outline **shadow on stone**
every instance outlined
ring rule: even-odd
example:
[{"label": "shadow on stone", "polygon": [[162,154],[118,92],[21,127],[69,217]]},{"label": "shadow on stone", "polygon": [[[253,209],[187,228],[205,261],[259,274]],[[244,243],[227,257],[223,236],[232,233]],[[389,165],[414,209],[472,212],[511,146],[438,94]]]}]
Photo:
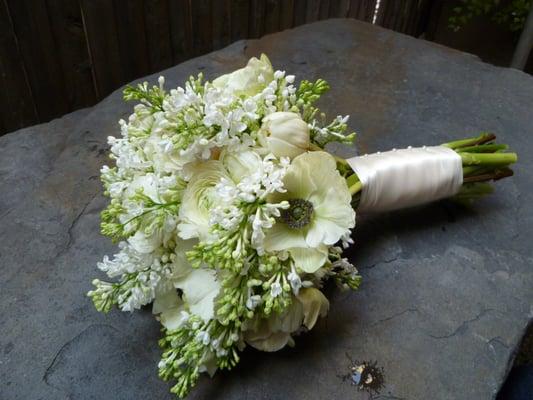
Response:
[{"label": "shadow on stone", "polygon": [[497,400],[529,400],[533,398],[533,324],[530,324],[520,346],[518,353],[511,370],[498,395]]}]

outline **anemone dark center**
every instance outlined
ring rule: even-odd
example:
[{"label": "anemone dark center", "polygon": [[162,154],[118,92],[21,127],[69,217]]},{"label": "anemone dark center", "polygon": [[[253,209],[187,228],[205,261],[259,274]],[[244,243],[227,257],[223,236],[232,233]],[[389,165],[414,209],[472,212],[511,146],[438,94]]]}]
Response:
[{"label": "anemone dark center", "polygon": [[281,211],[281,218],[290,228],[297,229],[304,227],[310,223],[314,208],[312,203],[306,200],[302,199],[289,199],[289,207],[286,209]]}]

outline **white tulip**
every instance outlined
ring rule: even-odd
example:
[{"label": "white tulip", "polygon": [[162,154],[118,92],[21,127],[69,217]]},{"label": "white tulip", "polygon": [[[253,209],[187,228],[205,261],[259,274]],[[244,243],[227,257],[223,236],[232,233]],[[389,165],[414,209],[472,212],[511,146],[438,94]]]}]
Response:
[{"label": "white tulip", "polygon": [[291,335],[295,333],[303,326],[310,330],[314,327],[319,317],[324,317],[327,313],[329,309],[329,302],[320,290],[313,288],[303,288],[297,296],[294,296],[290,305],[281,315],[273,313],[268,319],[257,318],[246,323],[244,327],[244,340],[251,346],[261,351],[272,352],[279,350],[287,345],[291,346],[295,344]]},{"label": "white tulip", "polygon": [[262,54],[259,60],[254,57],[250,59],[245,67],[228,74],[223,75],[212,81],[212,85],[216,88],[228,93],[238,96],[253,96],[261,92],[274,78],[274,72],[270,61],[266,55]]},{"label": "white tulip", "polygon": [[286,157],[293,158],[307,151],[310,145],[310,141],[309,128],[306,122],[301,118],[299,114],[291,112],[276,112],[266,116],[263,120],[262,131],[266,138],[267,145],[270,151],[277,157]]}]

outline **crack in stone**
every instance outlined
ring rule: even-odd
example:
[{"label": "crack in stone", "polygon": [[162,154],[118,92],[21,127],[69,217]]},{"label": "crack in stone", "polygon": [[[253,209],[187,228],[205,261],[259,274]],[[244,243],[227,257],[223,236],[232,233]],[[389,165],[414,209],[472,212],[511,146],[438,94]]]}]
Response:
[{"label": "crack in stone", "polygon": [[60,256],[64,254],[71,246],[73,242],[73,230],[76,225],[80,219],[85,213],[89,206],[97,196],[98,192],[91,196],[90,200],[86,203],[80,211],[74,218],[71,222],[68,229],[67,228],[68,239],[65,245],[61,249],[54,257],[55,258]]},{"label": "crack in stone", "polygon": [[392,395],[379,395],[376,397],[371,397],[371,400],[407,400],[407,398],[399,397]]},{"label": "crack in stone", "polygon": [[77,334],[62,345],[58,350],[52,359],[52,360],[45,370],[43,375],[42,380],[46,385],[58,390],[65,392],[62,388],[56,386],[49,382],[48,379],[50,373],[58,358],[65,348],[71,343],[78,339],[82,335],[90,329],[94,327],[101,326],[105,326],[111,328],[119,333],[119,330],[113,326],[108,324],[90,324]]},{"label": "crack in stone", "polygon": [[390,259],[386,259],[367,266],[364,266],[359,269],[364,270],[368,270],[373,268],[377,266],[378,265],[384,264],[388,264],[393,262],[399,259],[399,255],[395,257]]},{"label": "crack in stone", "polygon": [[0,220],[4,218],[12,212],[15,208],[16,207],[12,207],[8,209],[4,212],[5,213],[0,214]]},{"label": "crack in stone", "polygon": [[497,343],[504,347],[504,348],[508,349],[510,348],[500,336],[496,336],[496,337],[490,339],[487,343],[490,345],[492,345],[492,343]]},{"label": "crack in stone", "polygon": [[429,334],[430,337],[436,339],[440,340],[441,339],[447,339],[457,335],[458,334],[465,332],[470,324],[476,322],[490,312],[494,312],[496,310],[490,309],[484,309],[477,315],[473,318],[462,322],[455,330],[448,334],[444,335],[433,335]]},{"label": "crack in stone", "polygon": [[390,316],[379,320],[375,322],[370,325],[372,327],[382,323],[393,319],[403,315],[407,313],[411,313],[414,312],[418,313],[420,311],[416,308],[409,308],[394,314]]}]

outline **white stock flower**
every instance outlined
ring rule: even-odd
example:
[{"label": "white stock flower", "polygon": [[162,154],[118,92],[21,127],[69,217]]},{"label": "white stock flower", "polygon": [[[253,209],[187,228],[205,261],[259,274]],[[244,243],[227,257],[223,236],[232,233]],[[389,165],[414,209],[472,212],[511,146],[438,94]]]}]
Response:
[{"label": "white stock flower", "polygon": [[292,112],[275,112],[263,118],[262,125],[262,132],[265,137],[269,150],[277,157],[286,157],[293,158],[307,151],[310,145],[310,139],[309,128],[306,122],[302,120],[299,114]]},{"label": "white stock flower", "polygon": [[288,250],[295,262],[296,266],[309,273],[313,273],[323,265],[327,258],[327,246],[331,246],[341,239],[355,224],[355,213],[351,206],[351,196],[345,181],[337,170],[334,158],[326,152],[308,152],[295,158],[284,176],[285,193],[273,193],[268,200],[275,203],[288,200],[290,207],[282,211],[281,216],[272,228],[265,232],[264,247],[266,251],[275,251]]},{"label": "white stock flower", "polygon": [[212,85],[216,88],[236,95],[237,96],[243,95],[248,96],[252,96],[260,92],[268,83],[274,79],[274,73],[270,61],[266,55],[262,54],[259,60],[254,57],[250,59],[245,67],[228,74],[223,75],[213,80]]}]

